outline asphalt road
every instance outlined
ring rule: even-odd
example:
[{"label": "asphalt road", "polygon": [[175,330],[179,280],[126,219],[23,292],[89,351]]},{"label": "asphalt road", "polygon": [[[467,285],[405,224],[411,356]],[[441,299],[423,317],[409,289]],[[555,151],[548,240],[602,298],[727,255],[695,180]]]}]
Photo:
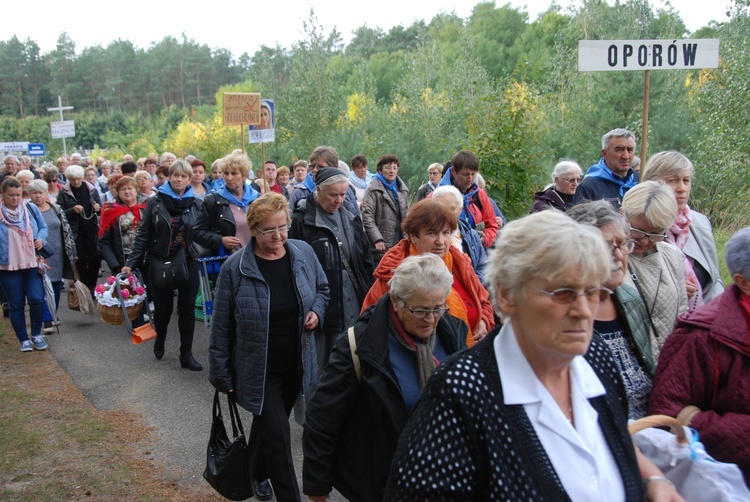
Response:
[{"label": "asphalt road", "polygon": [[[180,486],[199,483],[204,484],[202,473],[205,463],[205,449],[209,437],[214,390],[208,381],[207,352],[209,331],[201,321],[196,321],[193,354],[204,367],[203,371],[195,372],[180,368],[179,360],[179,337],[175,315],[170,324],[163,360],[155,360],[152,340],[136,346],[132,344],[124,326],[111,326],[104,323],[97,314],[90,316],[68,309],[64,290],[59,313],[61,334],[46,335],[51,353],[95,407],[102,410],[126,410],[140,414],[149,425],[153,427],[160,441],[152,450],[154,460],[176,474]],[[300,487],[302,470],[301,427],[290,419],[295,467]],[[252,415],[241,410],[245,431],[248,436]],[[339,495],[334,495],[331,500],[345,500]],[[225,410],[226,428],[230,429]]]}]

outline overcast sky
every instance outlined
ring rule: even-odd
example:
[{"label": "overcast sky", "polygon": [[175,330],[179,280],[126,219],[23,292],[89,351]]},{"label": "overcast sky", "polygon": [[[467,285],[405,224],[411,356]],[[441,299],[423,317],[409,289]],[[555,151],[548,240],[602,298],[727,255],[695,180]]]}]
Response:
[{"label": "overcast sky", "polygon": [[[320,25],[327,29],[337,28],[347,43],[352,31],[359,26],[379,27],[385,31],[396,25],[410,26],[417,18],[428,22],[439,12],[453,12],[466,19],[479,0],[388,0],[347,2],[343,0],[293,0],[249,1],[225,0],[221,2],[177,2],[165,0],[128,0],[116,3],[87,0],[39,0],[35,2],[7,0],[2,7],[3,22],[0,31],[0,40],[9,40],[14,34],[22,41],[30,38],[36,41],[44,53],[53,50],[60,32],[66,31],[76,44],[76,54],[86,47],[97,45],[106,46],[111,40],[129,40],[139,47],[144,48],[170,34],[179,39],[183,32],[190,38],[214,48],[228,48],[235,57],[245,52],[251,55],[262,45],[289,47],[303,36],[303,24],[313,7]],[[696,0],[672,0],[671,4],[681,15],[689,30],[693,31],[705,25],[711,20],[726,20],[727,0],[702,1]],[[513,6],[525,8],[531,21],[549,7],[552,0],[510,0]],[[558,4],[565,10],[576,3],[558,0]],[[651,0],[653,5],[664,6],[663,0]],[[496,4],[503,5],[505,0],[497,0]]]}]

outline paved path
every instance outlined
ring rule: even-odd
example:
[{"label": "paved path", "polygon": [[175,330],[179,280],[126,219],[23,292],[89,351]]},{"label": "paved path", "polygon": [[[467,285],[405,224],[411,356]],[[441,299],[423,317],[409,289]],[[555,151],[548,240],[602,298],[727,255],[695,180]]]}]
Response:
[{"label": "paved path", "polygon": [[[59,312],[61,335],[54,334],[47,337],[52,354],[96,408],[104,410],[126,410],[140,414],[149,425],[153,426],[161,441],[153,447],[154,460],[177,473],[179,484],[205,483],[201,475],[205,464],[205,449],[208,439],[214,390],[208,381],[207,362],[208,331],[201,321],[196,321],[193,354],[204,367],[204,371],[192,372],[181,368],[179,362],[179,339],[176,316],[172,318],[166,343],[165,354],[162,360],[156,360],[152,351],[153,341],[133,346],[124,326],[107,326],[97,315],[89,316],[68,309],[64,290]],[[291,424],[293,451],[300,489],[302,472],[301,429],[292,419]],[[248,435],[252,415],[241,410],[245,430]],[[338,495],[331,500],[345,500]]]}]

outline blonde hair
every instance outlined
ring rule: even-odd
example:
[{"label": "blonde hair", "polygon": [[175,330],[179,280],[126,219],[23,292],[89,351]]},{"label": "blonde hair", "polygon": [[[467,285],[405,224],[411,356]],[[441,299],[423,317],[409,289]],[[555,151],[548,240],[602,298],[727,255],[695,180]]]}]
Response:
[{"label": "blonde hair", "polygon": [[220,168],[222,173],[232,170],[239,170],[245,178],[246,178],[253,167],[252,163],[245,153],[240,150],[239,154],[234,152],[221,159]]},{"label": "blonde hair", "polygon": [[268,217],[281,211],[285,212],[287,224],[291,222],[290,215],[289,204],[284,196],[275,192],[271,192],[260,196],[250,205],[247,214],[247,220],[248,228],[252,230],[258,227],[259,224]]},{"label": "blonde hair", "polygon": [[641,173],[641,181],[654,181],[663,180],[668,177],[678,175],[687,170],[692,177],[694,174],[694,167],[692,163],[686,156],[679,152],[675,151],[664,151],[655,154],[649,158]]},{"label": "blonde hair", "polygon": [[678,213],[678,208],[673,191],[661,181],[645,181],[630,189],[625,195],[622,202],[622,212],[629,220],[643,215],[651,226],[659,232],[664,232],[671,227]]},{"label": "blonde hair", "polygon": [[556,211],[542,211],[508,223],[501,231],[497,239],[495,249],[490,255],[486,272],[486,279],[497,308],[498,289],[502,288],[510,299],[519,301],[522,288],[528,281],[538,278],[553,281],[557,281],[573,271],[584,283],[600,285],[609,277],[612,264],[611,254],[599,230],[591,226],[578,223],[564,214]]}]

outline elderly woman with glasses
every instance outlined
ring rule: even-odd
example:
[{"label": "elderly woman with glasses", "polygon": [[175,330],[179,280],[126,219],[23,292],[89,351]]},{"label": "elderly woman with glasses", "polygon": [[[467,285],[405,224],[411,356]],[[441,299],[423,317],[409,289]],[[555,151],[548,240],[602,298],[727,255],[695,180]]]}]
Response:
[{"label": "elderly woman with glasses", "polygon": [[531,213],[553,208],[564,212],[573,205],[573,198],[577,188],[582,179],[582,169],[576,162],[569,160],[563,160],[556,165],[551,175],[552,183],[548,185],[541,191],[535,193],[535,201],[532,208]]},{"label": "elderly woman with glasses", "polygon": [[304,462],[303,467],[304,493],[312,500],[324,500],[334,486],[348,500],[382,501],[388,472],[399,436],[427,381],[434,370],[447,356],[465,347],[467,328],[461,321],[448,314],[446,301],[454,279],[438,256],[429,253],[404,259],[396,269],[390,281],[390,291],[364,313],[350,333],[339,337],[334,350],[309,403],[303,437]]},{"label": "elderly woman with glasses", "polygon": [[677,217],[667,232],[667,240],[682,250],[685,256],[683,265],[690,310],[720,295],[724,289],[719,270],[717,251],[710,222],[706,216],[691,209],[688,205],[691,193],[694,170],[692,162],[684,155],[675,151],[664,151],[656,154],[649,158],[642,176],[642,181],[662,180],[674,193],[678,208]]},{"label": "elderly woman with glasses", "polygon": [[449,359],[437,368],[403,431],[392,464],[384,500],[645,500],[680,500],[679,496],[654,465],[636,451],[627,430],[627,401],[616,364],[606,344],[593,333],[593,323],[600,305],[612,292],[603,286],[612,270],[611,254],[599,231],[555,211],[543,211],[512,222],[504,228],[490,259],[487,275],[496,305],[509,320],[476,346]]},{"label": "elderly woman with glasses", "polygon": [[672,190],[661,182],[650,181],[639,184],[628,191],[623,199],[621,211],[628,220],[630,229],[630,238],[634,239],[635,245],[628,261],[628,266],[635,286],[646,306],[653,334],[652,345],[653,360],[658,361],[659,353],[666,339],[673,331],[675,322],[680,314],[688,309],[687,302],[687,294],[683,270],[684,256],[675,246],[666,242],[667,232],[677,216],[677,204]]},{"label": "elderly woman with glasses", "polygon": [[252,236],[248,245],[228,258],[221,269],[216,294],[209,346],[209,378],[216,390],[232,393],[240,406],[254,414],[249,448],[258,459],[253,473],[256,499],[270,500],[272,493],[267,481],[269,477],[278,501],[300,500],[291,451],[289,420],[290,412],[301,390],[307,391],[317,377],[314,340],[304,334],[321,325],[329,297],[329,288],[325,274],[313,250],[306,242],[287,238],[290,224],[290,214],[286,197],[276,193],[270,193],[257,198],[248,209],[247,224]]},{"label": "elderly woman with glasses", "polygon": [[655,366],[651,346],[651,335],[646,307],[632,283],[625,284],[626,278],[630,279],[627,266],[629,253],[634,249],[635,241],[628,237],[629,227],[624,217],[617,212],[609,202],[602,200],[578,204],[568,211],[567,215],[580,223],[597,227],[612,251],[613,265],[609,279],[603,285],[614,292],[603,299],[594,318],[594,329],[605,341],[614,355],[627,392],[628,402],[628,418],[635,420],[645,417],[652,385]]}]

